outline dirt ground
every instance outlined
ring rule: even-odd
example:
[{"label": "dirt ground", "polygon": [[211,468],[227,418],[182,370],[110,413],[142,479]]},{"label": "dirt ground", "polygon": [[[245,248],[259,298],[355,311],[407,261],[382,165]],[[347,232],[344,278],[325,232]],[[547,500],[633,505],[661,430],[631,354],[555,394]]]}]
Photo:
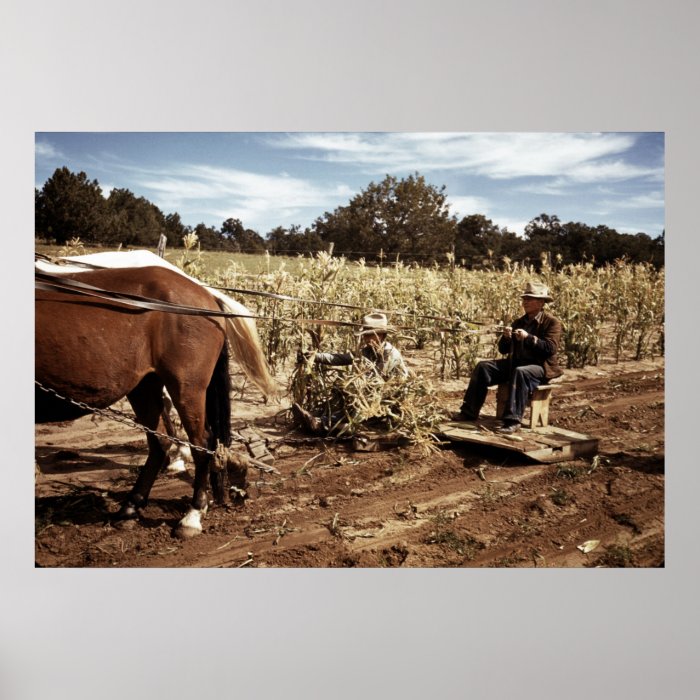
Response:
[{"label": "dirt ground", "polygon": [[[102,417],[86,417],[74,422],[36,426],[35,562],[42,567],[664,567],[664,361],[660,359],[606,364],[567,371],[565,383],[557,389],[550,408],[550,424],[600,439],[598,456],[542,465],[516,452],[465,444],[447,444],[428,457],[416,447],[358,453],[347,445],[309,438],[286,423],[284,405],[265,404],[258,393],[246,386],[234,400],[234,427],[252,426],[267,438],[278,474],[250,469],[247,500],[242,504],[211,508],[204,521],[204,534],[182,542],[171,533],[191,498],[192,468],[180,475],[159,475],[141,521],[118,524],[110,520],[129,490],[146,455],[146,438],[137,430]],[[450,411],[458,409],[465,381],[437,383],[439,401]],[[495,399],[490,391],[484,413],[494,413]],[[415,367],[421,359],[407,351],[407,362]]]}]

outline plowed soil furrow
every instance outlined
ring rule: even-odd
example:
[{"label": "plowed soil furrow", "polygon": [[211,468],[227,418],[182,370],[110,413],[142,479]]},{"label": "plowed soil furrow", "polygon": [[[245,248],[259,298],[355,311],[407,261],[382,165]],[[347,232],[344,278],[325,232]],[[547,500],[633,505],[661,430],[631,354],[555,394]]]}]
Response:
[{"label": "plowed soil furrow", "polygon": [[[279,419],[280,406],[268,407],[253,395],[240,401],[242,415],[271,440],[278,475],[251,470],[246,503],[212,509],[204,520],[205,533],[183,543],[171,533],[191,497],[192,474],[158,477],[141,521],[117,525],[110,519],[131,487],[145,455],[145,439],[127,426],[100,418],[36,427],[36,563],[48,567],[539,567],[641,567],[664,566],[664,388],[663,359],[639,363],[627,362],[571,371],[551,403],[550,418],[555,425],[599,438],[600,456],[544,466],[512,452],[465,445],[447,446],[426,457],[416,447],[370,453],[351,451],[347,445],[306,440]],[[449,410],[456,410],[464,387],[447,382],[436,397]],[[586,554],[579,547],[596,540],[598,544]],[[494,410],[490,396],[485,411]]]}]

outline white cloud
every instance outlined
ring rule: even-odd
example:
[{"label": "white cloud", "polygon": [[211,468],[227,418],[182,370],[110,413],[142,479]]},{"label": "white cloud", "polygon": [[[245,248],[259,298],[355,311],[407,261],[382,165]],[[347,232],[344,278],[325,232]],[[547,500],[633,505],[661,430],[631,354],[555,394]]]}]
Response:
[{"label": "white cloud", "polygon": [[37,141],[35,144],[35,155],[38,159],[42,158],[47,159],[53,159],[63,157],[60,151],[48,142],[42,141]]},{"label": "white cloud", "polygon": [[659,179],[663,177],[663,168],[651,168],[632,165],[619,160],[613,161],[582,163],[570,171],[567,176],[576,182],[584,183],[618,181],[641,177]]},{"label": "white cloud", "polygon": [[[204,221],[214,226],[230,217],[240,218],[244,224],[264,233],[275,225],[303,224],[346,203],[372,179],[376,181],[388,173],[401,177],[416,170],[430,179],[446,182],[450,188],[447,198],[451,213],[460,217],[477,212],[485,215],[498,225],[521,234],[527,222],[514,218],[528,215],[527,199],[537,199],[536,211],[556,211],[564,194],[581,210],[566,215],[585,221],[590,215],[644,209],[650,217],[663,207],[663,162],[644,165],[638,159],[636,134],[600,133],[301,133],[269,134],[259,137],[272,150],[261,148],[257,166],[269,173],[247,171],[233,167],[179,163],[155,167],[129,164],[124,153],[119,156],[103,152],[90,156],[96,163],[95,168],[113,184],[116,171],[124,175],[123,185],[153,202],[166,213],[177,211],[186,222]],[[51,143],[45,140],[36,143],[37,165],[40,158],[64,158]],[[623,182],[628,179],[644,180],[634,182],[634,195],[626,195]],[[642,195],[644,183],[655,191]],[[496,211],[511,217],[507,220],[497,218]],[[113,186],[102,185],[106,197]],[[275,147],[284,150],[281,158]]]},{"label": "white cloud", "polygon": [[601,202],[601,206],[607,207],[612,209],[617,208],[633,209],[644,208],[662,208],[665,206],[664,195],[662,191],[656,191],[629,197],[621,196],[617,199],[613,200],[605,200]]},{"label": "white cloud", "polygon": [[540,180],[532,182],[528,184],[521,185],[514,188],[515,191],[531,194],[550,196],[561,196],[569,193],[571,184],[567,184],[564,178],[557,178],[553,180]]},{"label": "white cloud", "polygon": [[529,222],[529,220],[518,220],[492,216],[491,218],[494,224],[501,228],[505,228],[523,238],[525,228]]},{"label": "white cloud", "polygon": [[448,202],[451,206],[450,211],[458,216],[458,220],[465,216],[467,216],[477,213],[482,215],[491,220],[494,224],[500,228],[506,228],[510,231],[522,237],[524,233],[525,226],[530,222],[528,221],[501,217],[494,215],[490,201],[484,198],[476,197],[457,197],[448,197]]},{"label": "white cloud", "polygon": [[468,196],[447,196],[447,202],[450,206],[450,213],[455,214],[460,218],[476,213],[482,213],[487,212],[489,208],[489,201],[483,198]]},{"label": "white cloud", "polygon": [[482,175],[494,179],[504,179],[520,177],[558,177],[579,182],[588,182],[636,177],[663,177],[663,168],[635,166],[621,160],[621,156],[634,146],[636,137],[631,134],[601,133],[406,133],[374,134],[370,133],[336,134],[295,133],[270,138],[270,143],[282,148],[299,151],[299,157],[354,165],[363,170],[376,173],[417,170],[423,173],[435,170],[461,170],[467,175]]},{"label": "white cloud", "polygon": [[321,211],[324,207],[335,208],[338,202],[353,196],[354,192],[350,187],[342,183],[317,184],[305,179],[281,175],[264,175],[233,169],[201,165],[183,166],[160,173],[152,170],[139,176],[139,186],[147,189],[159,207],[168,211],[177,210],[182,216],[194,208],[200,212],[207,207],[213,216],[240,218],[248,226],[254,227],[264,220],[287,220],[305,208],[312,207]]},{"label": "white cloud", "polygon": [[623,233],[635,235],[639,233],[645,233],[652,238],[660,236],[664,228],[663,223],[653,222],[642,222],[637,225],[628,223],[624,224],[617,224],[613,223],[607,224],[619,233]]}]

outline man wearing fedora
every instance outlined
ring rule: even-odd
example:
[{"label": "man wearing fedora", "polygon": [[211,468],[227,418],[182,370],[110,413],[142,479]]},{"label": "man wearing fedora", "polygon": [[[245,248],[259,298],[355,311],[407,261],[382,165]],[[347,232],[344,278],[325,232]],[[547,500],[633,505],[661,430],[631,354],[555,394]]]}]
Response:
[{"label": "man wearing fedora", "polygon": [[478,362],[472,373],[458,416],[461,420],[478,421],[480,411],[485,401],[488,387],[496,384],[509,383],[510,389],[505,411],[502,417],[503,424],[498,430],[505,434],[517,432],[531,393],[537,386],[561,375],[562,371],[558,365],[557,352],[561,342],[562,329],[561,322],[544,308],[545,303],[553,301],[547,287],[539,282],[528,282],[522,295],[522,303],[525,314],[513,322],[512,326],[506,327],[498,343],[498,349],[501,354],[508,355],[508,359],[486,360]]},{"label": "man wearing fedora", "polygon": [[[362,320],[362,329],[354,335],[359,339],[361,355],[372,362],[383,376],[388,377],[396,372],[405,377],[409,374],[401,353],[390,343],[386,339],[388,333],[393,329],[389,327],[386,315],[375,312],[364,316]],[[350,365],[353,361],[353,354],[349,352],[343,353],[316,353],[314,361],[319,364],[335,366]]]},{"label": "man wearing fedora", "polygon": [[[393,329],[389,327],[386,314],[375,312],[367,315],[362,319],[362,329],[355,334],[359,341],[360,347],[359,354],[374,364],[381,375],[386,378],[393,375],[408,377],[409,373],[399,350],[386,340],[387,334]],[[297,422],[303,425],[313,432],[326,432],[330,427],[322,418],[316,417],[301,407],[298,403],[293,403],[292,412]],[[321,365],[334,366],[352,365],[356,355],[350,352],[317,352],[314,357],[314,362]],[[331,425],[335,422],[331,416]]]}]

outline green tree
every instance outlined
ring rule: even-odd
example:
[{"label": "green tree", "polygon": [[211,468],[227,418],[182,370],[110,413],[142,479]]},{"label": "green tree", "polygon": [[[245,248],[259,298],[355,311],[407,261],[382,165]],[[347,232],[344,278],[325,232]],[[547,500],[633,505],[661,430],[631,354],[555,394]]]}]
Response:
[{"label": "green tree", "polygon": [[221,230],[221,234],[227,248],[228,249],[241,252],[256,253],[264,252],[266,248],[265,242],[261,236],[253,230],[244,228],[243,223],[238,219],[230,218],[223,222]]},{"label": "green tree", "polygon": [[664,255],[663,234],[660,238],[652,239],[647,233],[627,234],[621,234],[616,231],[602,225],[594,228],[594,252],[596,263],[602,265],[626,258],[629,262],[651,262],[658,268],[664,265]]},{"label": "green tree", "polygon": [[165,216],[164,226],[168,244],[170,247],[182,246],[182,242],[185,235],[191,232],[191,227],[186,226],[182,223],[180,215],[177,213],[172,213]]},{"label": "green tree", "polygon": [[35,234],[40,237],[54,239],[58,244],[62,244],[74,237],[78,237],[84,242],[99,242],[104,240],[107,205],[97,180],[89,181],[84,171],[74,175],[66,166],[57,169],[44,185],[41,192],[35,191]]},{"label": "green tree", "polygon": [[281,254],[286,253],[288,230],[281,226],[277,226],[266,234],[266,243],[268,251],[273,254]]},{"label": "green tree", "polygon": [[294,225],[290,228],[287,241],[292,252],[299,254],[311,254],[328,248],[328,244],[324,242],[316,231],[307,227],[302,232],[300,226]]},{"label": "green tree", "polygon": [[455,238],[456,218],[450,215],[445,193],[445,187],[438,188],[427,183],[421,174],[416,173],[400,180],[388,174],[379,184],[370,183],[367,188],[354,197],[347,206],[337,208],[333,213],[326,213],[315,221],[313,229],[325,243],[334,242],[334,252],[352,257],[376,257],[382,250],[385,255],[400,255],[421,260],[437,259],[450,251]]},{"label": "green tree", "polygon": [[557,251],[562,255],[562,264],[569,264],[586,261],[593,262],[595,257],[595,231],[592,227],[580,222],[566,222],[561,228],[561,236],[560,240],[561,248]]},{"label": "green tree", "polygon": [[516,233],[509,231],[506,227],[502,227],[500,234],[500,238],[495,240],[498,242],[498,247],[494,248],[494,255],[498,255],[499,259],[507,258],[514,260],[521,260],[523,257],[524,242]]},{"label": "green tree", "polygon": [[628,257],[634,262],[650,262],[658,268],[664,265],[664,258],[663,235],[653,240],[647,233],[640,232],[629,237],[630,241],[629,244],[630,250]]},{"label": "green tree", "polygon": [[603,225],[599,225],[594,228],[594,235],[593,254],[597,265],[602,266],[624,257],[627,252],[621,235],[615,230]]},{"label": "green tree", "polygon": [[165,218],[158,207],[142,197],[137,197],[127,189],[113,189],[107,201],[108,207],[108,235],[110,242],[120,242],[125,245],[140,246],[157,246],[161,234],[166,234]]},{"label": "green tree", "polygon": [[267,235],[267,248],[271,253],[291,255],[298,254],[308,254],[317,252],[321,250],[326,250],[328,246],[314,230],[307,228],[302,231],[300,225],[292,225],[289,229],[279,226],[270,231]]},{"label": "green tree", "polygon": [[665,228],[660,235],[652,241],[652,260],[657,269],[665,265]]},{"label": "green tree", "polygon": [[557,254],[562,252],[562,226],[558,216],[542,213],[527,224],[524,232],[527,242],[522,252],[529,262],[537,264],[543,254],[547,256],[551,265]]},{"label": "green tree", "polygon": [[206,226],[204,223],[198,223],[193,230],[193,231],[198,237],[201,248],[207,250],[220,250],[224,248],[224,240],[222,237],[220,232],[214,228]]},{"label": "green tree", "polygon": [[457,260],[464,260],[467,266],[478,265],[486,258],[496,258],[501,252],[503,237],[499,228],[492,221],[481,214],[473,214],[464,217],[456,224],[455,245],[455,255]]}]

